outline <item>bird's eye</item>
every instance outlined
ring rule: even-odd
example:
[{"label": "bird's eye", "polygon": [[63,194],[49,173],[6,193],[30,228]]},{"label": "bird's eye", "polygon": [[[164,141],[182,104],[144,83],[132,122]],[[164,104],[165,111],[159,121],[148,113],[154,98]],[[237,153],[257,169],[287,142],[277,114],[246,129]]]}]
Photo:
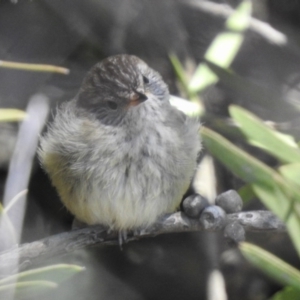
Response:
[{"label": "bird's eye", "polygon": [[118,106],[116,102],[112,101],[107,101],[107,104],[110,109],[116,110]]},{"label": "bird's eye", "polygon": [[143,76],[143,80],[144,84],[148,84],[149,83],[149,79],[145,76],[143,74],[142,78]]}]

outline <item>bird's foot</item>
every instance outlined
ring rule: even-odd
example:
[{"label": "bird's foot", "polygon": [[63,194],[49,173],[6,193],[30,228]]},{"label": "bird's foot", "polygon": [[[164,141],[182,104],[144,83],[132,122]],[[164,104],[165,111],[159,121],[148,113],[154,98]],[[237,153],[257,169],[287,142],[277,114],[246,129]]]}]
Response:
[{"label": "bird's foot", "polygon": [[127,234],[127,230],[120,230],[118,233],[118,242],[121,250],[122,250],[122,246],[127,240],[128,235]]},{"label": "bird's foot", "polygon": [[147,228],[136,228],[138,229],[134,229],[133,234],[135,236],[139,236],[143,235],[147,232]]}]

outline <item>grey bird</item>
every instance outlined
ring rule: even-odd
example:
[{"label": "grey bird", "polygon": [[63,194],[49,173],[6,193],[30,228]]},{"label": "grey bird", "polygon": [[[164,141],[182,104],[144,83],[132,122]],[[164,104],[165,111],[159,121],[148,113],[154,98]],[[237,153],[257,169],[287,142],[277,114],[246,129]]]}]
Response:
[{"label": "grey bird", "polygon": [[128,55],[117,55],[109,57],[97,64],[88,72],[76,97],[60,106],[54,120],[41,140],[38,153],[41,164],[49,175],[65,206],[78,220],[90,225],[95,224],[103,224],[112,230],[123,231],[145,229],[161,216],[175,211],[189,186],[197,165],[196,160],[201,147],[198,120],[188,117],[170,105],[168,88],[159,74],[136,56]]}]

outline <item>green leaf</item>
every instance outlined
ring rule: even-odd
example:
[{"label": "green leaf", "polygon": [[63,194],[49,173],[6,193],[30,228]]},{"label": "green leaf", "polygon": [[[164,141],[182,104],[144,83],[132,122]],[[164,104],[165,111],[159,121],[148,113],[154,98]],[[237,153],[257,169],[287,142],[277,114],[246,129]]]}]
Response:
[{"label": "green leaf", "polygon": [[42,280],[38,280],[36,281],[27,281],[2,285],[0,287],[0,299],[6,299],[8,293],[9,293],[14,290],[14,298],[15,300],[20,299],[29,299],[42,293],[52,290],[58,286],[56,283],[49,281]]},{"label": "green leaf", "polygon": [[248,260],[268,275],[276,280],[282,284],[291,286],[300,291],[300,272],[295,268],[274,255],[254,245],[244,242],[239,245],[240,250],[246,258]]},{"label": "green leaf", "polygon": [[268,184],[268,182],[273,180],[280,175],[273,170],[273,169],[264,164],[260,161],[234,145],[226,139],[217,133],[207,128],[202,127],[201,133],[205,146],[210,152],[213,155],[221,162],[238,177],[242,179],[248,183],[260,182]]},{"label": "green leaf", "polygon": [[48,280],[54,282],[58,284],[74,275],[86,269],[85,268],[77,265],[61,264],[56,264],[58,265],[53,265],[21,272],[17,274],[9,276],[1,280],[0,281],[0,286],[7,283],[19,281],[19,282],[26,281],[38,280],[42,278],[44,280]]},{"label": "green leaf", "polygon": [[213,43],[209,48],[205,55],[205,59],[212,62],[217,65],[221,67],[225,68],[229,67],[236,55],[243,41],[243,35],[239,33],[235,32],[228,32],[219,34],[214,40]]},{"label": "green leaf", "polygon": [[201,63],[196,70],[192,79],[189,84],[188,89],[191,93],[195,93],[199,92],[203,90],[209,86],[217,82],[218,81],[218,77],[211,70],[207,65],[206,63]]},{"label": "green leaf", "polygon": [[285,178],[296,185],[300,186],[300,180],[299,182],[300,174],[300,163],[294,163],[292,164],[284,165],[278,168],[279,173]]},{"label": "green leaf", "polygon": [[273,185],[271,181],[269,184],[262,184],[258,182],[256,183],[252,183],[251,185],[254,192],[257,195],[267,208],[271,209],[272,211],[282,219],[283,219],[287,216],[290,207],[289,204],[291,200],[287,199],[286,197],[278,187],[278,186],[274,184]]},{"label": "green leaf", "polygon": [[293,197],[288,197],[279,187],[276,183],[270,182],[269,185],[264,185],[257,183],[251,185],[255,193],[266,206],[270,209],[278,216],[285,221],[287,228],[288,232],[300,257],[300,238],[299,240],[300,232],[300,206],[299,202],[293,201]]},{"label": "green leaf", "polygon": [[170,54],[169,57],[172,65],[175,71],[177,77],[183,86],[186,91],[188,90],[188,86],[187,77],[184,69],[181,63],[178,58],[175,54]]},{"label": "green leaf", "polygon": [[300,162],[300,153],[299,149],[289,136],[281,134],[272,129],[265,124],[257,117],[253,114],[246,110],[240,107],[232,105],[229,109],[230,115],[236,122],[240,127],[240,128],[247,137],[249,142],[254,145],[263,149],[277,158],[281,161],[291,163],[296,162]]},{"label": "green leaf", "polygon": [[244,203],[244,204],[255,198],[256,196],[253,190],[251,185],[250,184],[246,184],[238,190],[238,193],[242,199]]},{"label": "green leaf", "polygon": [[272,300],[299,300],[300,298],[300,293],[299,289],[297,289],[289,286],[276,293],[271,299]]},{"label": "green leaf", "polygon": [[[207,51],[204,57],[206,61],[211,62],[220,67],[226,68],[229,67],[236,55],[243,41],[243,37],[240,33],[226,32],[227,33],[222,33],[217,36]],[[211,69],[206,63],[201,63],[196,70],[188,88],[193,93],[199,92],[203,90],[210,85],[214,84],[218,81],[218,77]]]},{"label": "green leaf", "polygon": [[0,109],[0,122],[16,122],[24,120],[24,119],[26,116],[26,112],[16,109]]},{"label": "green leaf", "polygon": [[229,29],[242,32],[246,30],[249,26],[252,7],[251,1],[247,0],[242,2],[228,19],[226,23],[226,28]]},{"label": "green leaf", "polygon": [[[217,65],[224,68],[228,68],[231,64],[239,50],[243,41],[243,31],[247,29],[249,25],[251,12],[251,0],[244,0],[237,8],[227,20],[225,28],[235,32],[223,32],[217,35],[217,36],[213,41],[205,54],[204,59]],[[200,91],[212,84],[217,83],[218,78],[212,70],[208,67],[206,63],[203,63],[198,66],[192,79],[191,80],[188,88],[190,92],[195,93]]]}]

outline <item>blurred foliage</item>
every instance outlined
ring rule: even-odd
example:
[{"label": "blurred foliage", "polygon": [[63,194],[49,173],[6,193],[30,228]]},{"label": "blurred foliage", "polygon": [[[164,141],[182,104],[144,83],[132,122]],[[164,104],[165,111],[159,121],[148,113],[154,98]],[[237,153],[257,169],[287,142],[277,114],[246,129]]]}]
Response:
[{"label": "blurred foliage", "polygon": [[[277,158],[279,166],[275,169],[273,169],[246,152],[242,150],[220,135],[207,128],[203,128],[202,135],[207,150],[208,150],[233,173],[247,183],[247,189],[252,189],[253,193],[271,210],[286,223],[288,232],[299,255],[300,253],[300,201],[299,170],[299,160],[300,150],[293,137],[278,132],[267,125],[260,119],[244,109],[236,106],[231,106],[229,111],[232,118],[249,143],[258,147]],[[293,294],[297,293],[300,298],[300,272],[294,268],[273,255],[255,246],[244,243],[241,246],[241,250],[245,257],[263,271],[284,285],[291,286],[298,289],[298,291],[293,290]],[[285,297],[292,291],[288,289],[289,292],[282,293],[280,299],[291,299]]]},{"label": "blurred foliage", "polygon": [[244,242],[240,244],[240,249],[245,257],[252,263],[257,267],[264,271],[267,274],[282,284],[286,286],[284,289],[272,297],[273,300],[283,299],[290,300],[295,299],[299,299],[300,295],[300,271],[296,269],[282,260],[270,253],[257,246]]},{"label": "blurred foliage", "polygon": [[[243,200],[248,201],[255,197],[259,198],[264,204],[269,209],[285,222],[289,234],[299,256],[300,254],[300,186],[299,182],[300,174],[300,151],[299,146],[293,137],[279,132],[250,112],[240,107],[232,105],[229,109],[229,113],[234,123],[232,127],[238,130],[242,139],[251,145],[259,148],[278,160],[278,165],[276,169],[269,166],[250,154],[238,147],[218,133],[206,127],[202,127],[202,138],[206,149],[229,170],[236,176],[245,182],[245,186],[239,190]],[[205,88],[222,80],[240,79],[229,68],[239,50],[243,40],[243,34],[249,25],[251,10],[251,2],[246,0],[241,3],[233,14],[227,19],[224,32],[222,32],[213,40],[204,57],[204,61],[196,69],[192,76],[188,76],[179,60],[172,54],[170,58],[179,81],[189,99],[193,101],[198,97],[195,93],[203,92]],[[300,271],[291,266],[272,254],[256,246],[246,243],[241,243],[240,248],[245,257],[264,272],[282,284],[285,288],[274,296],[272,300],[285,299],[300,299]],[[250,85],[243,80],[233,83],[246,92]],[[189,110],[182,109],[186,114]],[[239,85],[240,81],[244,84]]]},{"label": "blurred foliage", "polygon": [[5,299],[5,295],[13,290],[14,293],[14,299],[28,299],[58,287],[62,282],[68,279],[74,275],[84,270],[81,266],[65,264],[59,264],[30,270],[18,273],[16,275],[12,275],[0,280],[0,299]]},{"label": "blurred foliage", "polygon": [[[62,282],[70,278],[74,275],[84,270],[84,267],[68,264],[57,264],[21,272],[0,279],[0,299],[5,299],[7,294],[14,293],[14,299],[28,299],[58,287]],[[7,214],[12,207],[21,199],[23,195],[27,193],[26,189],[15,196],[5,208],[0,202],[0,223],[5,222],[9,223],[7,227],[10,232],[6,233],[10,235],[14,235],[14,228]]]},{"label": "blurred foliage", "polygon": [[[300,251],[300,242],[299,238],[300,234],[300,187],[295,184],[297,172],[288,172],[291,161],[297,162],[297,157],[300,153],[300,149],[295,147],[296,143],[289,142],[285,144],[284,140],[292,140],[292,136],[287,139],[282,139],[283,135],[278,133],[273,129],[269,127],[251,113],[241,108],[234,106],[230,106],[230,114],[242,132],[249,141],[282,161],[281,167],[284,172],[273,169],[249,154],[237,147],[220,135],[206,128],[203,129],[203,138],[206,148],[222,163],[237,176],[250,185],[256,196],[271,210],[286,222],[287,228],[299,255]],[[257,132],[257,139],[256,137],[255,132]],[[288,162],[288,164],[283,163]]]},{"label": "blurred foliage", "polygon": [[299,298],[299,289],[297,289],[289,286],[276,293],[272,298],[272,300],[287,300],[285,299],[292,300],[298,300]]},{"label": "blurred foliage", "polygon": [[240,244],[240,248],[246,258],[255,265],[259,267],[265,271],[265,272],[285,285],[292,287],[298,290],[298,293],[300,293],[300,271],[291,266],[277,257],[270,253],[254,245],[244,242]]},{"label": "blurred foliage", "polygon": [[[75,265],[59,264],[30,270],[28,271],[20,272],[14,275],[8,276],[0,280],[0,299],[5,299],[6,296],[12,293],[14,295],[14,299],[28,299],[58,287],[60,283],[68,279],[77,273],[84,270],[83,267]],[[0,67],[7,68],[30,71],[49,72],[56,72],[64,74],[68,74],[69,70],[64,68],[48,65],[18,63],[14,62],[0,61]],[[26,117],[26,112],[16,109],[0,109],[0,122],[16,122],[23,121]],[[9,223],[11,232],[7,234],[14,234],[13,226],[10,223],[7,213],[12,206],[22,197],[19,197],[28,191],[25,190],[12,199],[7,207],[4,207],[0,202],[0,221],[4,221]]]},{"label": "blurred foliage", "polygon": [[239,50],[244,39],[243,33],[249,26],[252,8],[250,0],[244,0],[237,8],[234,12],[227,20],[225,24],[225,30],[217,35],[207,50],[204,56],[204,61],[196,69],[190,80],[188,80],[186,72],[178,59],[175,55],[171,54],[170,59],[176,74],[182,86],[191,101],[197,97],[196,94],[202,91],[209,86],[218,82],[218,75],[213,71],[209,65],[210,62],[217,66],[223,68],[228,68],[231,64]]},{"label": "blurred foliage", "polygon": [[[204,56],[204,60],[208,62],[212,62],[220,67],[228,68],[231,64],[236,55],[239,50],[244,39],[243,33],[249,26],[251,14],[251,1],[246,0],[242,2],[231,16],[227,20],[225,26],[226,30],[218,35],[213,41]],[[212,71],[208,65],[204,62],[198,66],[188,86],[189,90],[194,93],[200,92],[210,85],[215,84],[218,80],[217,75]]]}]

